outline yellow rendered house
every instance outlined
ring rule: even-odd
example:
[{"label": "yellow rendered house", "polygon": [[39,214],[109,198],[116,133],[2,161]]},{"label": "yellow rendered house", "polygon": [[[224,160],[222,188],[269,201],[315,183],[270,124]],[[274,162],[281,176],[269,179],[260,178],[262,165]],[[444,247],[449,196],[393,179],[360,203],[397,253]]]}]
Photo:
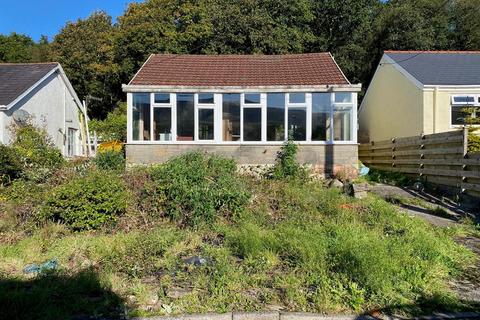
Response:
[{"label": "yellow rendered house", "polygon": [[472,117],[480,116],[480,51],[385,51],[359,109],[359,140],[363,142],[384,140],[396,137],[403,137],[444,132],[458,129],[465,124],[465,109],[473,110]]}]

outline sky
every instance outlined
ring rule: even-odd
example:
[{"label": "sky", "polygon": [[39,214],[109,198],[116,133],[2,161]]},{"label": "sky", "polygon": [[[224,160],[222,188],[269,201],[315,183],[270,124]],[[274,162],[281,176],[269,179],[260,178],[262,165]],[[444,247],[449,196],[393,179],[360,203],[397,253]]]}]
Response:
[{"label": "sky", "polygon": [[115,19],[120,15],[122,15],[129,2],[140,2],[140,0],[0,0],[0,34],[9,34],[13,32],[30,35],[36,42],[40,39],[41,35],[47,35],[50,41],[68,21],[75,21],[79,18],[86,18],[93,12],[97,10],[101,10],[105,11]]}]

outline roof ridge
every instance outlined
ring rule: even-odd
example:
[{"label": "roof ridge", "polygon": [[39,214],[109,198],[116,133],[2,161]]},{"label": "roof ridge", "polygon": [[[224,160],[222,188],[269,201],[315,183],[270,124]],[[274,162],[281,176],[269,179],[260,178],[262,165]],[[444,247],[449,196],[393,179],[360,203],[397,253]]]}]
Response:
[{"label": "roof ridge", "polygon": [[18,63],[6,62],[0,62],[0,65],[43,65],[56,64],[60,65],[60,63],[58,62],[22,62]]},{"label": "roof ridge", "polygon": [[457,54],[480,54],[479,50],[427,50],[385,50],[384,53],[403,53],[420,54],[424,53],[429,54]]},{"label": "roof ridge", "polygon": [[277,57],[296,56],[319,55],[331,55],[330,51],[327,51],[323,52],[301,53],[278,54],[262,54],[264,53],[258,54],[185,54],[163,53],[156,53],[152,55],[156,56],[181,56],[204,57]]}]

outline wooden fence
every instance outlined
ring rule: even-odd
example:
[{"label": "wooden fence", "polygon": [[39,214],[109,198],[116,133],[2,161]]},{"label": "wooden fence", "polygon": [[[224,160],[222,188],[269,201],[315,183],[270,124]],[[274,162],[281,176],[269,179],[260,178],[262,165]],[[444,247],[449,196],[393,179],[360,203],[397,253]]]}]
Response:
[{"label": "wooden fence", "polygon": [[422,181],[457,188],[461,192],[480,197],[480,154],[467,154],[468,136],[467,129],[457,131],[393,139],[362,144],[359,147],[359,158],[366,166],[377,169],[394,172],[399,172],[419,177]]}]

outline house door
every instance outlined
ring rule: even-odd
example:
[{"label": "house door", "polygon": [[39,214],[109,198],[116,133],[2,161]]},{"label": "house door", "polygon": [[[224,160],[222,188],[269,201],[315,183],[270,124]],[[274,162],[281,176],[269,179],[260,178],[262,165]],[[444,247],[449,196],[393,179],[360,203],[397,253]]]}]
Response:
[{"label": "house door", "polygon": [[73,128],[68,128],[67,139],[67,156],[70,157],[74,157],[76,154],[76,140],[77,130]]}]

